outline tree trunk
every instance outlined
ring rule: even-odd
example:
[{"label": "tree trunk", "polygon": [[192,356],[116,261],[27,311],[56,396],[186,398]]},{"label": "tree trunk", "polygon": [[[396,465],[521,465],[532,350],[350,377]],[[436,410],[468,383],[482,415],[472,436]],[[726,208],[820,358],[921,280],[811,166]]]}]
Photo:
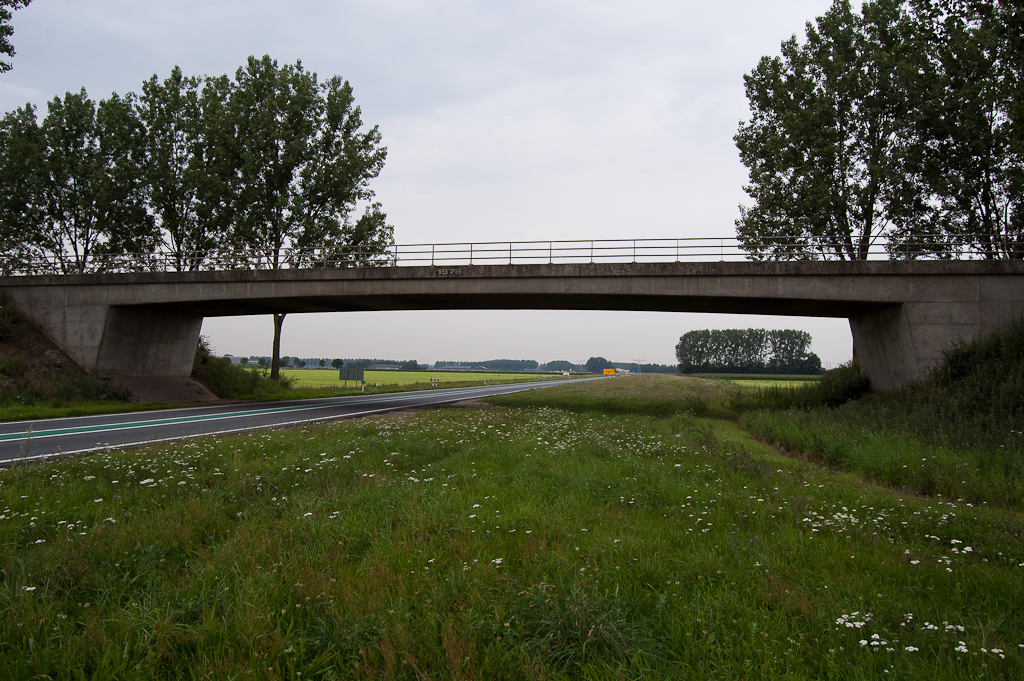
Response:
[{"label": "tree trunk", "polygon": [[279,379],[280,359],[280,342],[282,325],[286,314],[273,314],[274,332],[270,378],[275,381]]}]

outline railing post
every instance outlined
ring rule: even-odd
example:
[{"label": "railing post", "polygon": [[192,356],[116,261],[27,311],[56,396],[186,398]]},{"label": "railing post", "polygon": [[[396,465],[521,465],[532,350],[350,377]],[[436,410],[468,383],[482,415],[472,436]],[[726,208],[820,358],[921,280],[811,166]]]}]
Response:
[{"label": "railing post", "polygon": [[592,239],[590,242],[590,263],[593,264],[594,262],[594,242]]},{"label": "railing post", "polygon": [[513,261],[513,242],[509,242],[509,265],[512,265]]},{"label": "railing post", "polygon": [[553,264],[553,242],[549,241],[549,264]]},{"label": "railing post", "polygon": [[435,262],[435,257],[434,253],[435,249],[435,245],[433,243],[431,246],[431,266],[434,266]]},{"label": "railing post", "polygon": [[633,263],[637,263],[636,256],[636,240],[634,239],[632,243],[633,245]]},{"label": "railing post", "polygon": [[472,265],[473,263],[473,245],[471,242],[469,245],[469,264]]}]

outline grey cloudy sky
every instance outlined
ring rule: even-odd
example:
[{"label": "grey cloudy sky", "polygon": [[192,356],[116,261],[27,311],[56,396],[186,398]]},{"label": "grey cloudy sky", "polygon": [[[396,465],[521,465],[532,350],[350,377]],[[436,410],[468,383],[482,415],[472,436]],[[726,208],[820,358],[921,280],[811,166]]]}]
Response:
[{"label": "grey cloudy sky", "polygon": [[[30,101],[43,109],[52,96],[84,87],[95,98],[137,90],[150,75],[166,76],[175,64],[191,75],[231,73],[251,55],[269,54],[281,63],[299,60],[322,77],[338,74],[351,82],[365,122],[378,125],[389,151],[386,167],[374,185],[400,243],[547,239],[660,238],[732,235],[746,176],[731,138],[747,112],[742,77],[764,55],[778,53],[779,43],[827,10],[830,0],[737,0],[718,2],[683,0],[520,0],[513,2],[470,0],[295,0],[286,3],[257,0],[36,0],[14,16],[15,70],[0,76],[0,106],[5,112]],[[299,356],[416,358],[422,361],[503,357],[584,361],[594,354],[618,361],[674,362],[674,346],[682,332],[700,328],[804,328],[814,335],[813,349],[827,362],[847,361],[852,347],[846,320],[627,312],[561,311],[415,312],[293,315],[285,322],[282,353]],[[206,319],[204,330],[220,353],[269,354],[272,328],[268,318]]]}]

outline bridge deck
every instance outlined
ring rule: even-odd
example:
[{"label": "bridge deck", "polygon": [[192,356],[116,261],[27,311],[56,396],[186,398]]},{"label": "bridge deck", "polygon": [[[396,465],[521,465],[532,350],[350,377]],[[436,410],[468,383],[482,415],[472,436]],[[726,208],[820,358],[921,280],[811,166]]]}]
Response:
[{"label": "bridge deck", "polygon": [[275,313],[423,309],[594,309],[742,313],[850,318],[860,361],[877,387],[896,387],[922,375],[952,342],[989,332],[1024,313],[1024,261],[969,261],[577,263],[390,267],[97,274],[65,276],[47,275],[0,278],[0,289],[84,367],[106,373],[187,375],[203,317]]}]

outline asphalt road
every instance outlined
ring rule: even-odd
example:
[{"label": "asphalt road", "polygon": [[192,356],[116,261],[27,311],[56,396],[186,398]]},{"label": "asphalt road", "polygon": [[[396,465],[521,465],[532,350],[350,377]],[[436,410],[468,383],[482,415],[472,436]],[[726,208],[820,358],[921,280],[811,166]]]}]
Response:
[{"label": "asphalt road", "polygon": [[361,416],[390,411],[448,403],[565,384],[572,380],[549,380],[498,386],[482,386],[331,398],[212,406],[106,415],[0,423],[0,465],[64,455],[80,454],[107,448],[120,448],[176,439],[270,427],[279,427]]}]

